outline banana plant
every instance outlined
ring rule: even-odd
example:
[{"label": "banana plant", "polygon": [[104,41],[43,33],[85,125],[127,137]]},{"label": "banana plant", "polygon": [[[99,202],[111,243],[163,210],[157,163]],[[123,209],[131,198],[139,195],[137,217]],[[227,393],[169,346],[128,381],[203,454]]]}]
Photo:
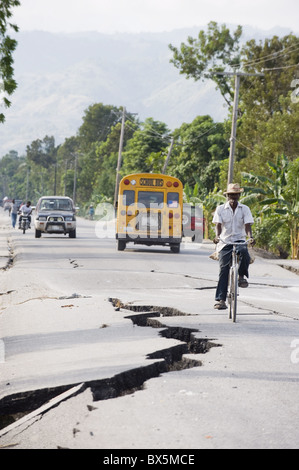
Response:
[{"label": "banana plant", "polygon": [[259,176],[252,173],[242,173],[242,177],[246,183],[250,183],[250,186],[244,186],[246,195],[241,201],[245,203],[256,203],[260,206],[262,206],[259,213],[269,217],[274,213],[280,216],[279,225],[285,224],[288,228],[290,233],[291,249],[291,255],[292,259],[298,259],[299,231],[299,177],[297,178],[295,191],[292,191],[291,194],[286,191],[288,178],[289,162],[287,157],[283,156],[277,158],[276,165],[272,162],[268,162],[268,166],[274,177]]}]

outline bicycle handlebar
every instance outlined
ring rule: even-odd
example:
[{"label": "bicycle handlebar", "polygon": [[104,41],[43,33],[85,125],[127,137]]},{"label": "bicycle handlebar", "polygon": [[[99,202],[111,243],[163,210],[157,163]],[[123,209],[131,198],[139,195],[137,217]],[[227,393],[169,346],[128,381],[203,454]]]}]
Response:
[{"label": "bicycle handlebar", "polygon": [[227,243],[220,237],[219,236],[219,241],[221,241],[226,245],[230,245],[235,246],[249,244],[253,242],[253,238],[248,238],[250,239],[240,242],[231,242]]}]

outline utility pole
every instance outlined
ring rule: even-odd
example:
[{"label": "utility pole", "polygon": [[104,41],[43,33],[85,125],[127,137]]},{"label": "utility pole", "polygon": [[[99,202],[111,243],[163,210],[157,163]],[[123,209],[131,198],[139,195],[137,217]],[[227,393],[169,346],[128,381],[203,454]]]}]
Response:
[{"label": "utility pole", "polygon": [[235,86],[233,107],[232,126],[231,130],[230,145],[229,162],[228,175],[228,179],[227,183],[229,184],[233,182],[234,163],[234,159],[236,138],[236,134],[238,113],[239,90],[240,88],[240,76],[264,76],[264,73],[255,73],[233,72],[216,72],[213,74],[220,75],[235,76]]},{"label": "utility pole", "polygon": [[28,201],[29,183],[29,174],[30,168],[29,170],[28,165],[27,163],[26,170],[26,201]]},{"label": "utility pole", "polygon": [[235,149],[236,133],[238,113],[239,90],[240,88],[240,75],[237,73],[235,76],[235,87],[233,107],[232,126],[231,130],[230,145],[229,162],[228,175],[228,179],[227,184],[229,184],[233,182],[234,159]]},{"label": "utility pole", "polygon": [[66,184],[67,176],[67,168],[68,162],[66,159],[65,164],[65,168],[64,183],[64,196],[66,196],[66,188],[67,182]]},{"label": "utility pole", "polygon": [[56,195],[57,181],[57,161],[56,159],[54,166],[54,195]]},{"label": "utility pole", "polygon": [[122,119],[121,130],[120,140],[119,144],[118,163],[117,161],[116,176],[115,192],[114,197],[114,208],[116,208],[116,205],[118,197],[119,179],[120,167],[121,169],[122,156],[123,140],[124,136],[125,118],[125,107],[123,107]]},{"label": "utility pole", "polygon": [[77,176],[77,171],[78,155],[76,151],[75,156],[74,175],[73,192],[73,201],[75,205],[76,199],[76,194]]},{"label": "utility pole", "polygon": [[166,170],[170,157],[174,143],[174,138],[172,138],[171,141],[169,149],[168,154],[163,167],[162,174],[165,174]]}]

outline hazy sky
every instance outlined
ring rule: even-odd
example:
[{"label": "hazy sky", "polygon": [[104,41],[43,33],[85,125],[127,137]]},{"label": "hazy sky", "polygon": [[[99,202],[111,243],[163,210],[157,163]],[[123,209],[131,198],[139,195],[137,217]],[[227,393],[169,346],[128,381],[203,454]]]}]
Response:
[{"label": "hazy sky", "polygon": [[154,32],[169,31],[179,28],[205,25],[212,20],[219,23],[248,25],[266,30],[278,26],[290,28],[295,33],[299,31],[299,0],[21,0],[21,6],[15,8],[13,21],[18,24],[21,30],[42,30],[54,32],[65,32],[96,31],[105,33],[122,32]]}]

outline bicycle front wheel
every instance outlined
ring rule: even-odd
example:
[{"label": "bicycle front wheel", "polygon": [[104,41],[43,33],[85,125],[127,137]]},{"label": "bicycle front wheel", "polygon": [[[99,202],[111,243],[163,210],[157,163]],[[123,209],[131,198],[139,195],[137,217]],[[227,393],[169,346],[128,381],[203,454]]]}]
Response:
[{"label": "bicycle front wheel", "polygon": [[231,266],[230,268],[229,274],[228,293],[227,298],[229,307],[228,312],[228,318],[230,319],[232,318],[232,314],[233,306],[232,308],[233,302],[233,293],[234,283],[233,278],[234,270]]},{"label": "bicycle front wheel", "polygon": [[237,308],[238,285],[238,269],[234,268],[232,271],[232,291],[231,296],[232,294],[231,303],[232,315],[231,315],[233,322],[236,322]]}]

